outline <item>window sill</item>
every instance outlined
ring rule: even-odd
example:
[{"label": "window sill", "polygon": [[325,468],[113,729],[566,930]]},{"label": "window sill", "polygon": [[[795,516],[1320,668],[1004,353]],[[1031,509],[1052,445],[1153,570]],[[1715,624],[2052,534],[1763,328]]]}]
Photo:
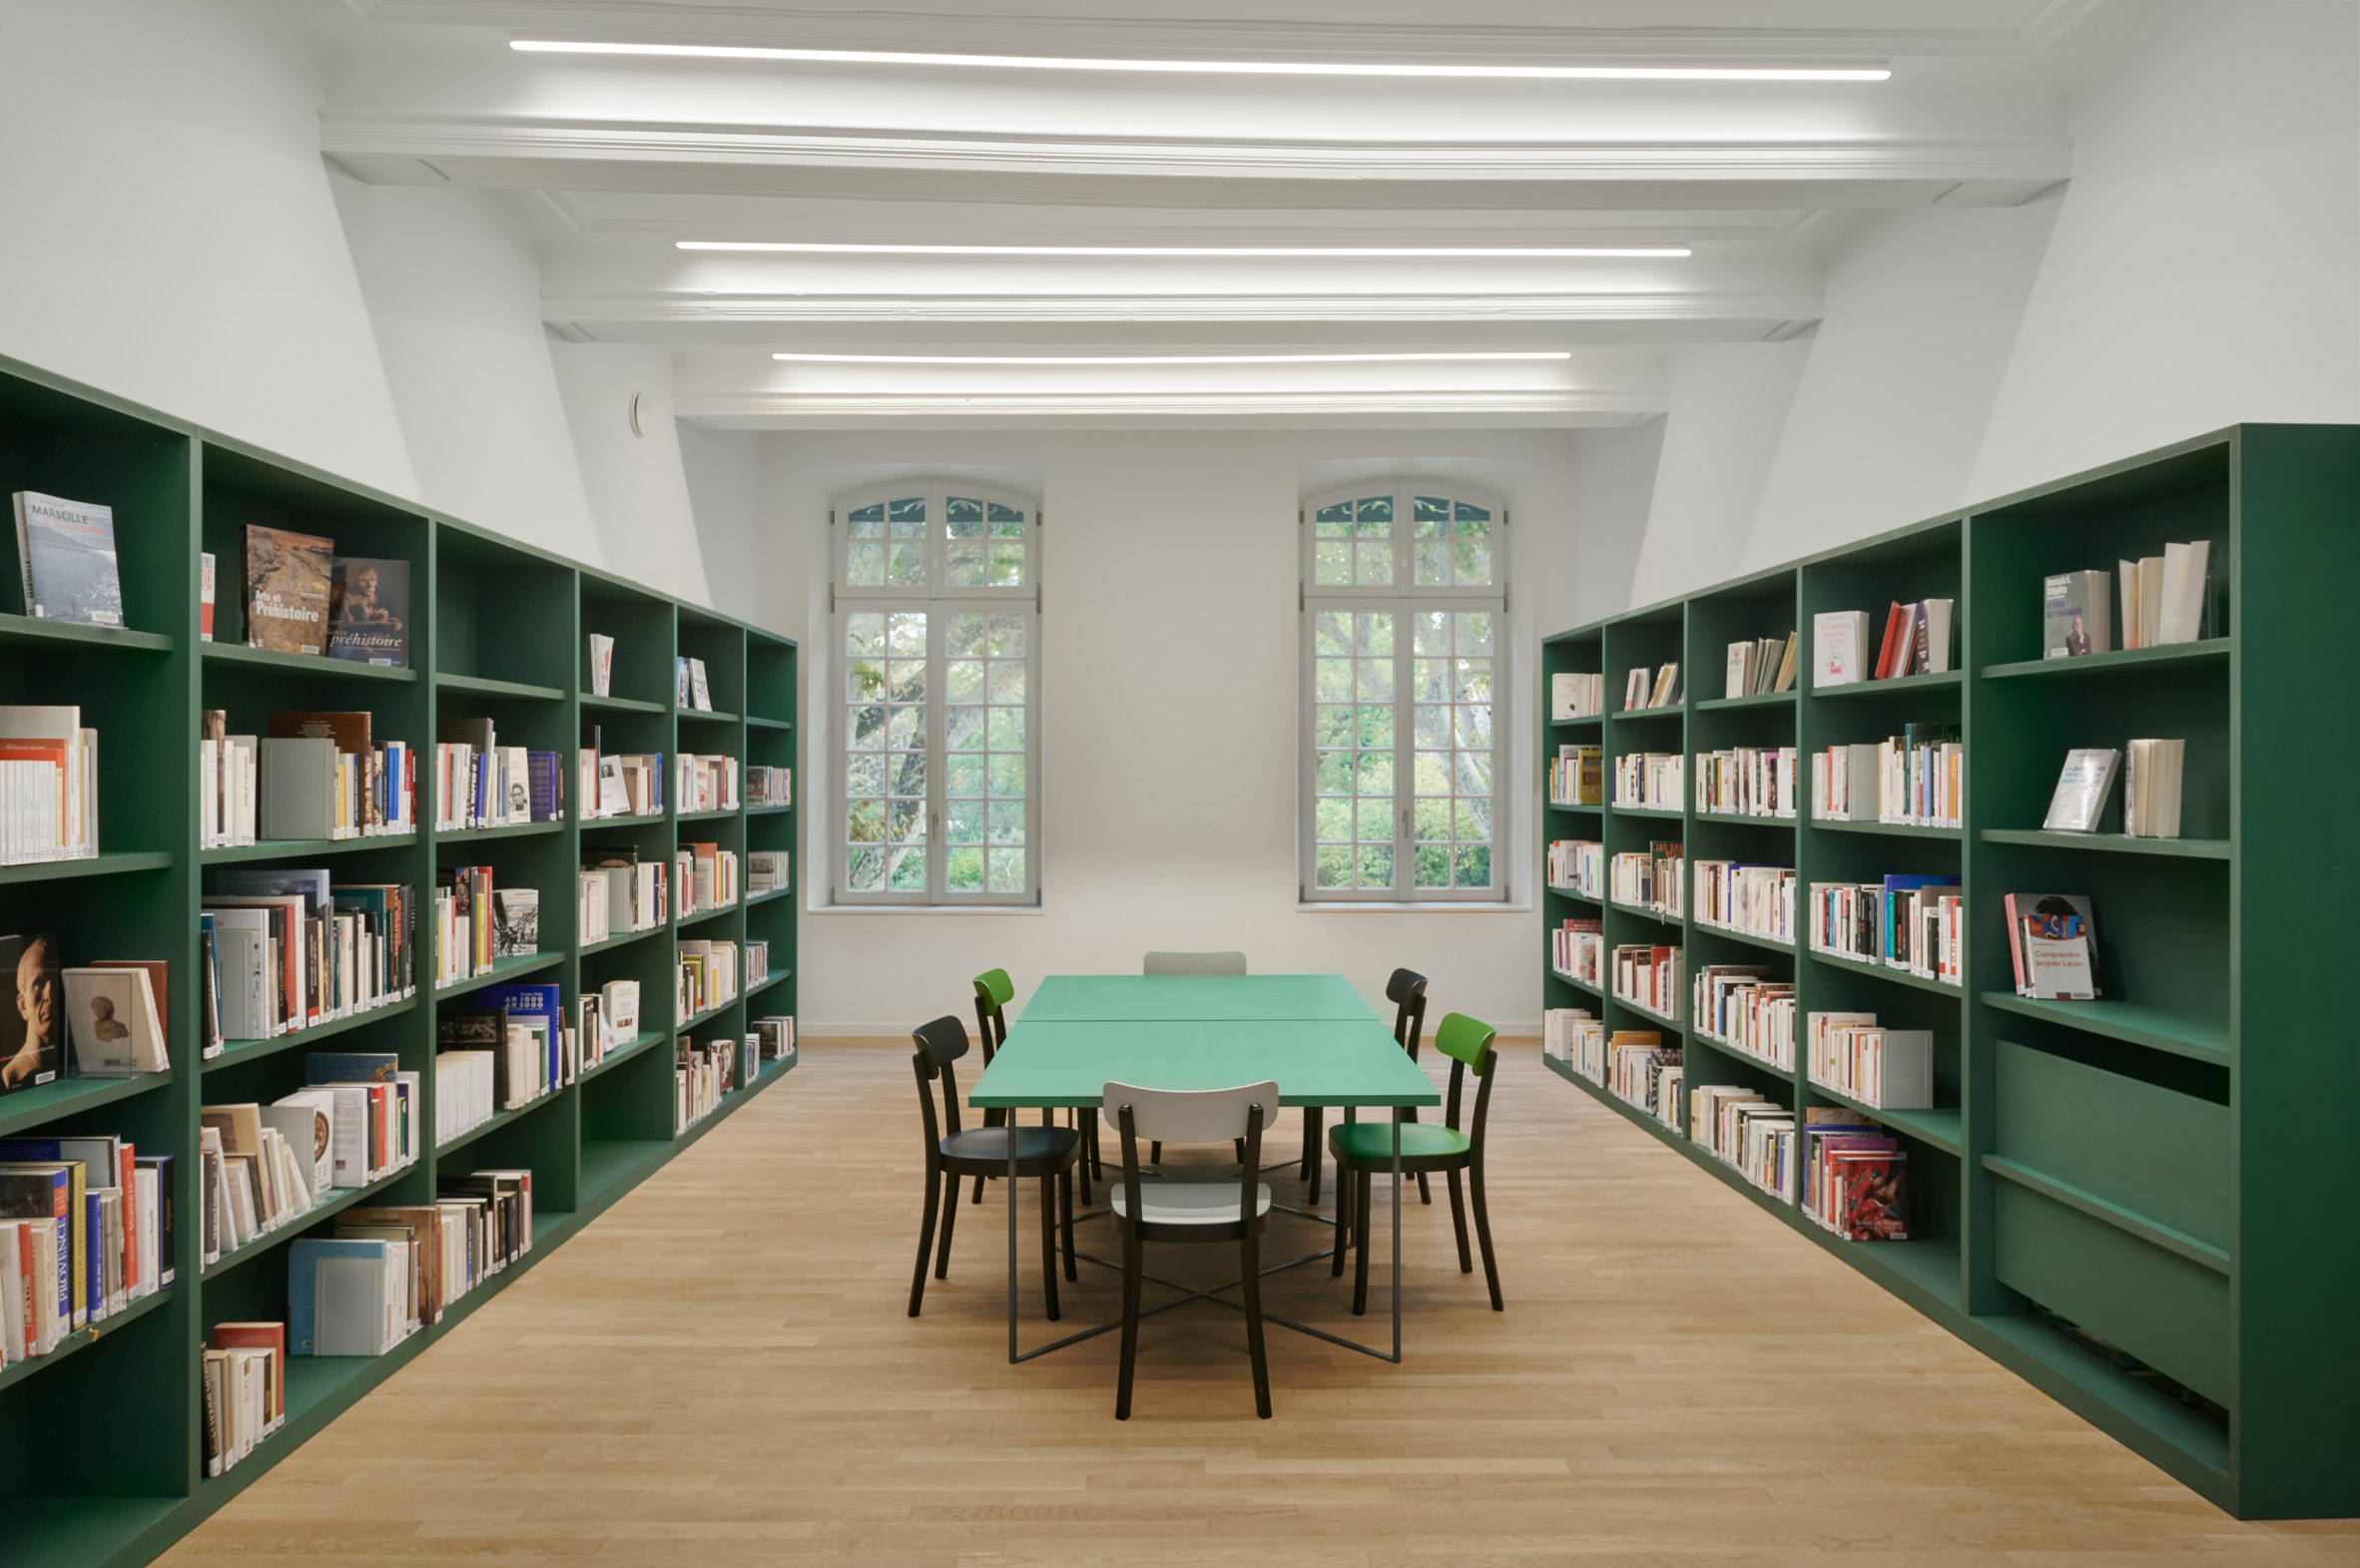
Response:
[{"label": "window sill", "polygon": [[1370,901],[1315,901],[1299,900],[1294,910],[1299,913],[1437,913],[1466,915],[1488,914],[1531,914],[1535,908],[1531,903],[1497,903],[1485,901],[1426,901],[1404,902]]},{"label": "window sill", "polygon": [[814,906],[809,912],[815,915],[897,916],[1040,916],[1044,911],[1041,905],[1008,905],[1004,904],[967,906],[918,904],[868,904],[858,905],[829,903]]}]

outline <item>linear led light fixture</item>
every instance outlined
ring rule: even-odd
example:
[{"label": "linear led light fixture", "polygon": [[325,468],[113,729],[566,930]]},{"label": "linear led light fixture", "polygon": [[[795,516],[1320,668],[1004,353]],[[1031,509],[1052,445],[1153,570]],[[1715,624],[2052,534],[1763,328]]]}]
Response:
[{"label": "linear led light fixture", "polygon": [[958,256],[1152,258],[1216,259],[1492,258],[1582,259],[1687,258],[1693,253],[1686,247],[1615,248],[1400,247],[1208,247],[1124,246],[1022,246],[713,241],[684,240],[675,242],[678,250],[697,252]]},{"label": "linear led light fixture", "polygon": [[1151,365],[1343,363],[1441,361],[1561,360],[1570,359],[1570,351],[1452,351],[1422,352],[1303,354],[1006,356],[989,355],[912,355],[801,352],[774,352],[774,360],[840,363],[969,365]]},{"label": "linear led light fixture", "polygon": [[1120,59],[643,43],[517,38],[509,44],[517,52],[760,61],[1059,71],[1231,75],[1535,80],[1758,82],[1878,82],[1890,79],[1890,69],[1878,67],[1547,66],[1222,60]]}]

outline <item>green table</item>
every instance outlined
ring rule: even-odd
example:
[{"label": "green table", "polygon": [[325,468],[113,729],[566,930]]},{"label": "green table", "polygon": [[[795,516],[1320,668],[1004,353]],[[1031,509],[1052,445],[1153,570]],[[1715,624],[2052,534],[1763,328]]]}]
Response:
[{"label": "green table", "polygon": [[1308,974],[1236,976],[1053,975],[1045,978],[1019,1014],[1021,1023],[1093,1021],[1294,1020],[1375,1021],[1377,1015],[1339,975]]},{"label": "green table", "polygon": [[[1338,975],[1207,976],[1055,976],[1046,978],[967,1097],[973,1107],[1018,1110],[1099,1106],[1109,1080],[1159,1088],[1206,1089],[1276,1081],[1283,1106],[1393,1107],[1440,1105],[1441,1095],[1373,1013]],[[1009,1360],[1019,1362],[1120,1326],[1111,1321],[1028,1351],[1019,1351],[1017,1321],[1017,1234],[1013,1143],[1007,1180]],[[1266,1319],[1397,1363],[1401,1359],[1400,1151],[1396,1135],[1393,1192],[1393,1343],[1390,1353],[1266,1312]],[[1216,1300],[1223,1287],[1189,1293],[1156,1311],[1196,1299]],[[1313,1260],[1307,1257],[1263,1272],[1272,1273]]]}]

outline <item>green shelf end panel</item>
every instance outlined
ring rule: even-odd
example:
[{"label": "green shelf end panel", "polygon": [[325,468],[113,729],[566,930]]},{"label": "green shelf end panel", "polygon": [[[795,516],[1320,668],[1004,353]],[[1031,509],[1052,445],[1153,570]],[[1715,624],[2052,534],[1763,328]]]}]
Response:
[{"label": "green shelf end panel", "polygon": [[[0,1097],[0,1134],[113,1133],[176,1162],[174,1283],[46,1354],[0,1369],[0,1446],[14,1453],[102,1451],[106,1467],[20,1463],[0,1472],[0,1561],[52,1568],[135,1568],[159,1555],[683,1151],[774,1085],[793,1059],[740,1086],[698,1124],[675,1132],[672,1044],[691,1028],[650,1029],[557,1091],[431,1148],[438,1021],[480,987],[515,980],[557,984],[569,1006],[585,987],[635,977],[665,1017],[681,932],[670,925],[587,946],[579,942],[577,878],[583,846],[624,839],[666,854],[677,821],[664,813],[620,823],[572,819],[378,838],[286,840],[200,850],[196,749],[205,710],[226,710],[232,733],[261,733],[272,711],[368,709],[375,739],[429,746],[442,722],[491,719],[503,744],[571,756],[586,726],[601,726],[607,751],[727,754],[745,764],[798,769],[799,651],[794,641],[13,361],[0,359],[0,490],[34,489],[114,508],[126,628],[54,626],[21,613],[13,539],[0,538],[0,680],[10,704],[76,703],[101,735],[100,855],[0,868],[0,932],[57,931],[66,965],[116,958],[165,958],[171,1071],[130,1079],[70,1078]],[[377,1009],[197,1058],[197,915],[201,898],[235,869],[327,867],[337,881],[395,881],[430,890],[438,867],[488,863],[499,886],[540,890],[540,950],[440,988],[421,950],[415,994]],[[286,1318],[288,1242],[330,1233],[354,1206],[425,1202],[447,1175],[521,1167],[534,1171],[534,1249],[382,1357],[289,1360],[289,1422],[224,1477],[201,1477],[199,1355],[218,1321]],[[419,1158],[204,1267],[197,1236],[199,1107],[275,1099],[302,1086],[312,1051],[389,1053],[422,1078]],[[238,591],[245,530],[254,525],[327,536],[340,554],[406,562],[409,576],[407,663],[383,667],[248,648]],[[756,993],[763,1012],[796,1012],[798,900],[750,897],[707,932],[769,942],[771,978],[694,1027],[699,1042],[738,1023]],[[733,848],[797,850],[800,818],[793,809],[707,813]],[[676,728],[672,671],[681,655],[704,660],[718,709]],[[589,697],[588,633],[616,638],[613,697]],[[199,553],[217,558],[216,642],[199,636]]]},{"label": "green shelf end panel", "polygon": [[[1911,1242],[1847,1244],[1745,1183],[1708,1151],[1553,1062],[1554,1069],[2227,1511],[2248,1519],[2360,1515],[2360,1346],[2347,1329],[2360,1287],[2360,1228],[2321,1221],[2319,1200],[2360,1190],[2360,1057],[2334,1023],[2360,924],[2343,883],[2360,856],[2360,824],[2317,794],[2360,763],[2360,727],[2334,721],[2315,672],[2340,665],[2341,588],[2360,567],[2360,427],[2239,425],[1543,639],[1535,733],[1544,760],[1565,744],[1601,745],[1609,764],[1643,753],[1706,751],[1792,745],[1808,760],[1832,746],[1878,743],[1910,724],[1956,725],[1965,741],[1966,818],[1959,827],[1803,818],[1775,824],[1679,808],[1544,810],[1547,838],[1597,839],[1611,856],[1677,840],[1689,857],[1793,865],[1806,921],[1809,885],[1914,873],[1957,878],[1966,904],[1965,986],[1784,944],[1610,902],[1543,898],[1544,924],[1596,919],[1607,945],[1681,943],[1688,975],[1707,962],[1756,964],[1796,986],[1799,1013],[1858,1010],[1933,1036],[1934,1109],[1880,1112],[1746,1055],[1552,969],[1543,934],[1544,999],[1685,1046],[1690,1087],[1729,1082],[1794,1109],[1840,1107],[1875,1118],[1910,1152]],[[2209,549],[2195,641],[2046,659],[2044,579],[2152,559],[2197,540]],[[2113,812],[2092,835],[2041,827],[2066,752],[2137,738],[2185,740],[2181,837],[2124,837]],[[1873,655],[1890,605],[1948,598],[1955,628],[1945,672],[1827,687],[1812,684],[1814,617],[1867,611]],[[2084,896],[2095,914],[2097,997],[2060,1001],[2018,995],[2003,901],[2011,893]],[[1556,673],[1602,674],[1610,702],[1633,672],[1676,660],[1685,672],[1680,703],[1588,727],[1547,720],[1547,684]],[[1795,691],[1731,699],[1720,688],[1729,645],[1801,636]]]}]

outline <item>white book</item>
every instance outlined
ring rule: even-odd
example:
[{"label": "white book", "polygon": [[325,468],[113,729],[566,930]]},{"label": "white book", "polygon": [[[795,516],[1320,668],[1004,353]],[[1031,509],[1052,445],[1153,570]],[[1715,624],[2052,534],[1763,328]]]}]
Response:
[{"label": "white book", "polygon": [[2116,571],[2120,609],[2119,628],[2123,650],[2132,650],[2148,646],[2149,641],[2138,613],[2141,602],[2138,562],[2118,557]]},{"label": "white book", "polygon": [[591,632],[588,636],[588,646],[592,692],[597,697],[611,697],[611,681],[613,654],[615,641],[613,637]]},{"label": "white book", "polygon": [[2142,647],[2160,646],[2164,642],[2162,612],[2167,561],[2165,557],[2142,557],[2139,563],[2139,621]]},{"label": "white book", "polygon": [[1864,648],[1868,638],[1868,614],[1864,611],[1820,613],[1814,617],[1813,631],[1814,688],[1856,684],[1862,679],[1861,668]]},{"label": "white book", "polygon": [[[2199,540],[2183,545],[2167,545],[2167,567],[2163,595],[2164,632],[2158,641],[2170,643],[2194,642],[2201,636],[2209,560],[2209,540]],[[2180,565],[2176,577],[2170,572],[2168,561],[2176,551]]]},{"label": "white book", "polygon": [[390,1346],[387,1335],[388,1258],[381,1254],[375,1258],[336,1255],[315,1259],[313,1354],[377,1356]]},{"label": "white book", "polygon": [[2024,938],[2032,995],[2038,999],[2090,999],[2096,994],[2090,966],[2088,943],[2085,936],[2060,937],[2039,936],[2028,932]]},{"label": "white book", "polygon": [[2111,749],[2087,749],[2068,752],[2044,824],[2044,830],[2074,833],[2094,833],[2112,787],[2121,754]]}]

